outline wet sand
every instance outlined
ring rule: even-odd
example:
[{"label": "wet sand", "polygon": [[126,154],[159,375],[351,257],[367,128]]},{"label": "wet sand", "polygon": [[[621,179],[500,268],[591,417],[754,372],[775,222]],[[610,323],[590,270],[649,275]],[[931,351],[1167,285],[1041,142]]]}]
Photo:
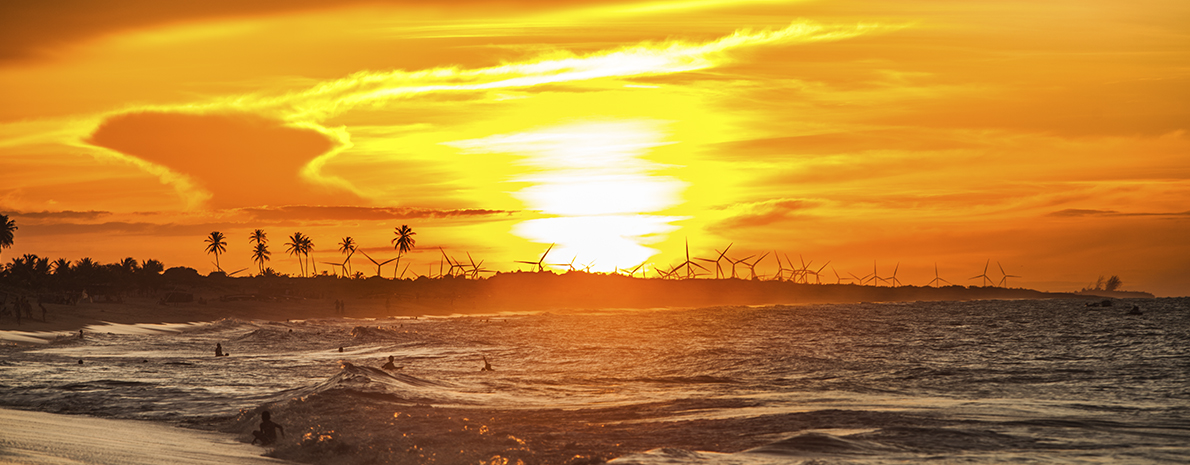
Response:
[{"label": "wet sand", "polygon": [[128,420],[115,420],[4,409],[0,409],[0,457],[2,463],[38,465],[57,465],[95,463],[121,465],[173,463],[190,465],[205,464],[285,464],[289,462],[262,456],[266,449],[237,441],[234,435],[176,428],[157,423]]}]

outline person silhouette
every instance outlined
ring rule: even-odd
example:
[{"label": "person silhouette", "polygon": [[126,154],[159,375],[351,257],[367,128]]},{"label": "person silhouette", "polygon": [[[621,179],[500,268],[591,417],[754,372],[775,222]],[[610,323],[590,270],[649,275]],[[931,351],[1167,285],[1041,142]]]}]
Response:
[{"label": "person silhouette", "polygon": [[388,370],[399,370],[404,367],[399,367],[395,366],[394,360],[394,356],[390,355],[386,364],[381,368]]},{"label": "person silhouette", "polygon": [[215,350],[215,356],[219,357],[221,356],[225,356],[230,355],[225,353],[224,353],[222,349],[221,344],[217,343]]},{"label": "person silhouette", "polygon": [[277,430],[280,430],[282,437],[284,437],[284,430],[282,426],[272,421],[270,412],[266,410],[261,413],[262,422],[260,424],[260,429],[252,432],[254,436],[252,444],[256,444],[257,441],[261,441],[261,445],[270,445],[277,441]]},{"label": "person silhouette", "polygon": [[480,369],[482,370],[480,371],[494,371],[490,364],[484,355],[483,359],[484,363],[484,367]]}]

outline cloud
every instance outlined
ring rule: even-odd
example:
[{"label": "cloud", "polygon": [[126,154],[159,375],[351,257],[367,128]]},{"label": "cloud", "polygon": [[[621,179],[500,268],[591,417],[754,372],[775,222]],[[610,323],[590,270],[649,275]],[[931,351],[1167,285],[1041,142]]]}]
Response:
[{"label": "cloud", "polygon": [[41,237],[65,235],[96,236],[146,236],[151,238],[166,237],[201,237],[213,230],[224,230],[244,227],[234,223],[212,223],[190,224],[169,223],[161,224],[141,222],[126,222],[119,221],[100,223],[53,223],[22,226],[19,231],[31,237]]},{"label": "cloud", "polygon": [[1113,210],[1073,209],[1066,209],[1058,211],[1052,212],[1046,216],[1057,217],[1142,217],[1146,216],[1151,217],[1190,217],[1190,211],[1180,212],[1166,212],[1162,213],[1148,212],[1121,212]]},{"label": "cloud", "polygon": [[304,203],[350,203],[359,201],[360,197],[343,186],[330,183],[318,177],[318,170],[328,154],[332,154],[342,147],[343,140],[313,128],[287,124],[248,114],[197,114],[157,112],[115,114],[103,121],[85,142],[132,156],[188,177],[198,187],[211,193],[210,205],[217,208]]},{"label": "cloud", "polygon": [[691,72],[716,67],[729,61],[726,53],[737,49],[766,45],[836,41],[898,27],[874,24],[826,25],[808,21],[797,21],[782,29],[757,31],[742,29],[713,41],[695,42],[676,40],[661,42],[647,42],[582,55],[560,50],[543,55],[535,59],[476,69],[438,68],[415,71],[362,71],[340,79],[323,83],[306,90],[277,96],[247,95],[231,97],[202,106],[206,108],[249,108],[270,113],[286,121],[321,121],[360,105],[380,105],[392,100],[434,93],[459,92],[484,92],[493,90],[523,88],[607,78],[627,78]]},{"label": "cloud", "polygon": [[983,145],[969,137],[953,136],[935,131],[926,131],[902,128],[894,129],[864,130],[783,137],[753,139],[715,144],[709,147],[712,153],[719,154],[728,159],[745,159],[752,160],[770,158],[782,158],[801,155],[821,155],[851,153],[878,150],[933,151],[963,149],[978,147]]},{"label": "cloud", "polygon": [[413,208],[361,207],[349,206],[285,206],[277,207],[243,208],[242,211],[251,215],[253,219],[269,221],[292,220],[370,220],[421,219],[455,219],[476,218],[515,214],[515,211],[478,209],[456,209],[448,210]]},{"label": "cloud", "polygon": [[712,225],[711,230],[730,230],[742,228],[762,226],[795,218],[807,211],[822,206],[822,201],[802,199],[773,199],[766,201],[731,205],[722,208],[732,213],[732,215]]},{"label": "cloud", "polygon": [[102,217],[111,215],[111,212],[105,211],[58,211],[54,212],[48,211],[40,212],[0,212],[0,214],[6,215],[15,218],[31,219],[64,220],[95,220]]}]

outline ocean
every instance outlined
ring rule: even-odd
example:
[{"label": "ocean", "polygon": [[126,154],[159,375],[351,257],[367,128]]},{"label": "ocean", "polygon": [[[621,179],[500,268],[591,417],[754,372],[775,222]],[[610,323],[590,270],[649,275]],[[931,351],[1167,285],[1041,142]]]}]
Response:
[{"label": "ocean", "polygon": [[[977,463],[1190,463],[1190,298],[1120,300],[1111,308],[1090,308],[1078,300],[873,303],[679,309],[610,309],[409,318],[270,321],[225,320],[185,324],[92,326],[78,333],[35,334],[4,332],[0,349],[0,405],[18,409],[159,422],[232,433],[248,442],[265,409],[284,427],[284,438],[261,453],[298,462],[341,464],[390,463],[481,464],[778,464]],[[380,369],[391,354],[399,370]],[[1141,307],[1142,315],[1126,314],[1133,303]],[[216,343],[231,356],[214,357]]]}]

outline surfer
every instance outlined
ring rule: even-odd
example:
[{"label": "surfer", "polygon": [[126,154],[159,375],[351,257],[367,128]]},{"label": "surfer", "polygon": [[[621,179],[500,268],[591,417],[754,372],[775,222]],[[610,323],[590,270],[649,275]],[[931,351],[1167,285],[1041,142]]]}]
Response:
[{"label": "surfer", "polygon": [[1127,314],[1130,315],[1141,315],[1143,314],[1138,305],[1133,305],[1131,309]]},{"label": "surfer", "polygon": [[222,348],[220,343],[217,343],[215,350],[215,356],[217,357],[226,356],[230,354],[228,354],[223,352]]},{"label": "surfer", "polygon": [[382,368],[386,370],[399,370],[404,367],[399,367],[395,366],[394,360],[394,356],[390,355],[386,364]]},{"label": "surfer", "polygon": [[490,364],[484,355],[483,359],[484,363],[484,367],[480,369],[482,370],[480,371],[494,371]]},{"label": "surfer", "polygon": [[260,424],[260,429],[251,433],[255,436],[251,444],[256,444],[257,441],[260,441],[262,445],[270,445],[276,442],[277,436],[276,431],[280,430],[282,437],[284,437],[284,430],[282,426],[271,421],[271,413],[266,410],[261,413],[262,422]]}]

